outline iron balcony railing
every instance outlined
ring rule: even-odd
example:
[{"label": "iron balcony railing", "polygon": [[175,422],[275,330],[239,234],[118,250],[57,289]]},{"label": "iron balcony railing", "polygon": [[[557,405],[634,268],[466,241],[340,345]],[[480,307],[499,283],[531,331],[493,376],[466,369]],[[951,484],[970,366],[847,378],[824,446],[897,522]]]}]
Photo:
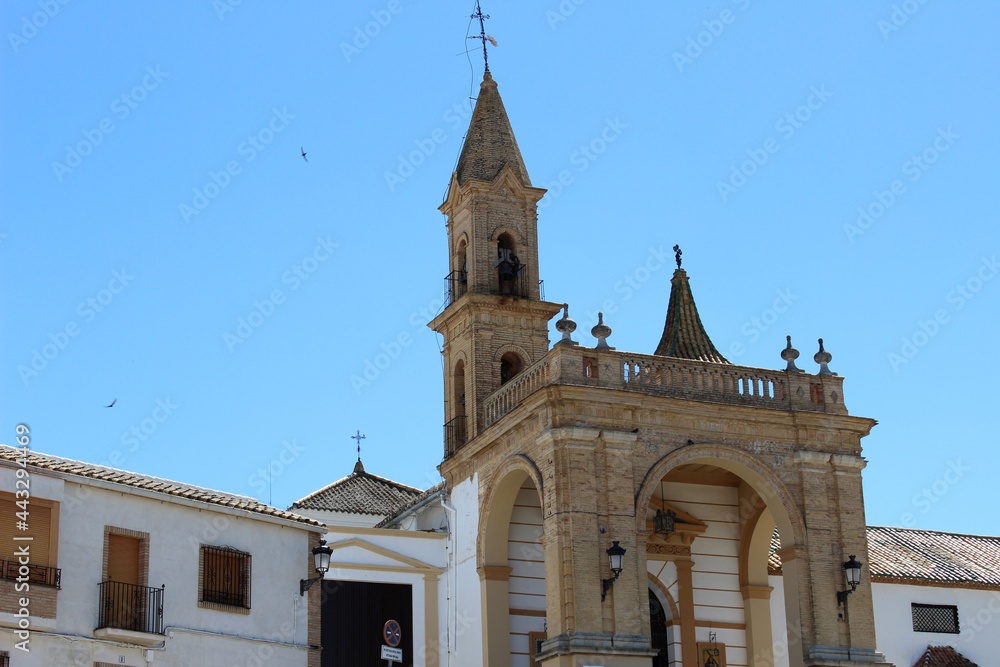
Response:
[{"label": "iron balcony railing", "polygon": [[466,271],[453,271],[445,277],[445,291],[447,299],[446,306],[454,303],[467,292],[468,286],[468,279]]},{"label": "iron balcony railing", "polygon": [[115,628],[153,634],[163,634],[163,598],[164,588],[154,588],[112,581],[104,581],[99,584],[99,598],[100,604],[98,628]]},{"label": "iron balcony railing", "polygon": [[[498,290],[494,293],[506,296],[512,296],[526,298],[530,298],[529,286],[527,275],[526,265],[518,264],[511,274],[505,274],[504,278],[500,280]],[[444,278],[445,302],[446,307],[456,302],[469,291],[467,271],[453,271]],[[545,300],[544,287],[544,281],[538,280],[540,299]]]},{"label": "iron balcony railing", "polygon": [[61,569],[38,565],[22,565],[16,561],[6,561],[0,560],[0,579],[15,581],[26,581],[31,584],[50,586],[61,589]]},{"label": "iron balcony railing", "polygon": [[454,455],[468,440],[467,425],[467,417],[463,415],[454,418],[444,425],[445,447],[445,457],[448,458]]}]

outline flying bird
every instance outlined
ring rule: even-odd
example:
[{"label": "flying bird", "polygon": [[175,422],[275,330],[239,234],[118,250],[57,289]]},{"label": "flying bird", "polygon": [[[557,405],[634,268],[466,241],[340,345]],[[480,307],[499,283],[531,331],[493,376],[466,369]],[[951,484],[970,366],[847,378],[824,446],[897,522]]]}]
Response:
[{"label": "flying bird", "polygon": [[306,156],[308,154],[304,151],[304,147],[300,147],[301,154],[303,158],[307,163],[308,161],[308,160]]},{"label": "flying bird", "polygon": [[111,408],[116,404],[117,400],[117,398],[115,398],[111,403],[103,407],[107,408]]}]

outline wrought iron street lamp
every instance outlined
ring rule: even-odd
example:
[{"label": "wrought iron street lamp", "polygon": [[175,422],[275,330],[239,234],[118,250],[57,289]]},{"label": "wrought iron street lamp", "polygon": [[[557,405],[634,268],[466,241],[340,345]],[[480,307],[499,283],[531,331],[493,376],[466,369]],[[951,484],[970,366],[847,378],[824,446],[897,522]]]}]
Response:
[{"label": "wrought iron street lamp", "polygon": [[303,595],[314,583],[323,579],[324,575],[329,569],[330,560],[332,552],[331,548],[327,546],[324,539],[320,539],[318,546],[312,549],[315,570],[319,575],[318,577],[300,580],[300,595]]},{"label": "wrought iron street lamp", "polygon": [[618,541],[613,541],[613,544],[606,552],[609,558],[610,568],[614,575],[612,578],[602,579],[602,602],[605,600],[607,592],[618,578],[623,568],[623,559],[626,549],[620,546]]},{"label": "wrought iron street lamp", "polygon": [[849,595],[855,591],[860,582],[862,565],[861,562],[857,561],[854,555],[851,555],[849,561],[842,564],[845,571],[847,582],[850,586],[850,590],[840,591],[837,593],[838,605],[845,604]]}]

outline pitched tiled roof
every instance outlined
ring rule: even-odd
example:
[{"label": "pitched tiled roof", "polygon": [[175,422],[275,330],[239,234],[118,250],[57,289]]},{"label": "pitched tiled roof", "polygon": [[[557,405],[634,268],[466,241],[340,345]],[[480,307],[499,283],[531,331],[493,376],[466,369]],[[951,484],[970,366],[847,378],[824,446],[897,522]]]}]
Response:
[{"label": "pitched tiled roof", "polygon": [[458,184],[463,184],[470,179],[493,181],[505,165],[509,165],[525,187],[531,184],[495,81],[487,69],[484,76],[480,91],[456,169]]},{"label": "pitched tiled roof", "polygon": [[358,514],[388,515],[420,495],[422,491],[366,472],[359,461],[353,473],[293,503],[289,510],[299,509],[320,510]]},{"label": "pitched tiled roof", "polygon": [[[28,467],[55,472],[66,475],[101,481],[186,499],[274,517],[300,523],[319,528],[325,525],[321,522],[261,503],[250,497],[222,492],[164,479],[54,456],[30,450],[26,458]],[[0,461],[7,461],[13,464],[21,458],[23,450],[0,444]]]},{"label": "pitched tiled roof", "polygon": [[687,274],[683,269],[677,268],[671,280],[672,284],[664,330],[660,341],[654,353],[656,355],[718,363],[730,363],[717,350],[707,334],[701,321],[692,294]]},{"label": "pitched tiled roof", "polygon": [[927,650],[918,660],[913,667],[978,667],[978,665],[967,659],[950,646],[928,646]]},{"label": "pitched tiled roof", "polygon": [[[868,526],[867,531],[869,566],[873,581],[947,586],[951,584],[975,588],[1000,589],[1000,537],[979,536],[892,527]],[[769,573],[780,573],[781,562],[776,552],[781,544],[776,530],[771,541],[771,553],[769,557]]]},{"label": "pitched tiled roof", "polygon": [[869,526],[867,532],[871,574],[876,578],[919,580],[928,583],[948,583],[957,582],[985,587],[1000,587],[1000,538],[957,534],[923,530]]},{"label": "pitched tiled roof", "polygon": [[399,506],[388,516],[373,527],[376,528],[383,528],[396,521],[400,515],[442,490],[446,483],[442,481],[438,484],[426,490],[408,502]]}]

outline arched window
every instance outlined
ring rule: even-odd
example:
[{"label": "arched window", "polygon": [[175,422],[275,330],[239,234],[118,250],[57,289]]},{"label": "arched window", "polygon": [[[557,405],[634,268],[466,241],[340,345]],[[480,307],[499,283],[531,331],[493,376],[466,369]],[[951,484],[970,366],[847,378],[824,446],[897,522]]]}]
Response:
[{"label": "arched window", "polygon": [[466,416],[466,406],[464,360],[460,360],[456,363],[453,379],[454,403],[454,412],[455,416]]},{"label": "arched window", "polygon": [[517,353],[507,352],[501,357],[500,364],[500,374],[501,386],[507,382],[523,369],[523,361]]},{"label": "arched window", "polygon": [[467,249],[465,240],[463,239],[459,244],[458,251],[457,251],[455,268],[458,273],[459,282],[463,285],[466,285],[468,281],[468,272]]},{"label": "arched window", "polygon": [[466,293],[468,288],[468,271],[467,248],[466,240],[463,238],[459,242],[453,261],[452,270],[447,279],[449,292],[450,302],[453,303]]}]

